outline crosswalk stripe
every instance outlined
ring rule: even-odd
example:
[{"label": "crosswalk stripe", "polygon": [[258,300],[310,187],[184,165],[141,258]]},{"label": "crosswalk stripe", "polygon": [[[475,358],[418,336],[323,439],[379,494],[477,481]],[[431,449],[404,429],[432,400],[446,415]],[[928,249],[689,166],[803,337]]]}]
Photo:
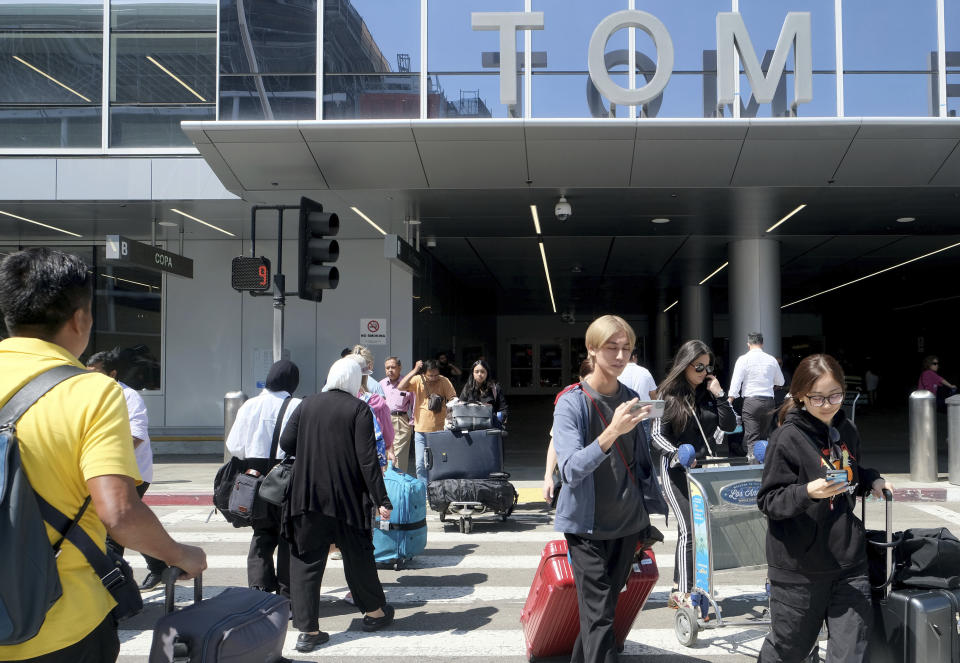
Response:
[{"label": "crosswalk stripe", "polygon": [[960,526],[960,513],[941,506],[930,504],[910,504],[910,507]]},{"label": "crosswalk stripe", "polygon": [[[430,530],[428,534],[428,545],[432,548],[443,548],[444,544],[487,543],[509,544],[518,543],[545,543],[563,538],[563,534],[549,530],[537,530],[520,532],[502,531],[487,531],[464,534],[457,532],[439,532]],[[215,543],[249,543],[253,532],[249,529],[217,531],[187,530],[168,529],[169,534],[175,541],[192,544]],[[676,542],[676,531],[664,536],[666,542]]]},{"label": "crosswalk stripe", "polygon": [[[320,660],[333,657],[382,659],[386,650],[390,659],[411,658],[417,660],[441,659],[448,660],[470,657],[489,659],[512,656],[525,656],[525,643],[522,629],[481,629],[469,631],[420,631],[386,630],[376,633],[353,630],[330,633],[330,641],[314,652],[307,654],[298,653],[294,649],[298,632],[288,631],[284,645],[284,655],[301,660]],[[695,650],[679,645],[673,628],[632,629],[628,637],[623,654],[627,656],[662,656],[693,655],[697,657],[738,655],[756,657],[767,631],[766,627],[726,627],[722,629],[702,631]],[[152,639],[152,632],[120,630],[121,656],[143,656],[148,655]]]},{"label": "crosswalk stripe", "polygon": [[[401,586],[385,583],[383,587],[388,602],[395,605],[416,604],[460,604],[494,602],[525,602],[530,586],[494,586],[476,585],[454,586]],[[767,601],[763,588],[756,585],[728,585],[721,587],[719,598],[722,606],[725,601],[740,603],[762,604]],[[669,579],[661,579],[648,599],[648,607],[661,607],[666,604],[670,590]],[[323,587],[322,598],[329,601],[343,600],[347,593],[347,587]],[[178,585],[176,589],[176,600],[179,605],[189,605],[193,599],[192,587]],[[146,604],[163,603],[163,592],[155,590],[143,595]],[[224,587],[204,587],[203,595],[204,599],[214,598]]]},{"label": "crosswalk stripe", "polygon": [[[467,569],[527,569],[532,573],[537,567],[540,560],[540,555],[445,555],[423,554],[417,556],[406,565],[405,570],[448,568]],[[207,564],[210,569],[238,569],[247,567],[246,555],[239,552],[234,555],[207,555]],[[146,569],[146,563],[141,556],[130,555],[128,561],[133,569]],[[659,569],[673,568],[674,562],[672,555],[663,555],[658,561]],[[342,569],[344,563],[340,560],[328,560],[325,568]]]}]

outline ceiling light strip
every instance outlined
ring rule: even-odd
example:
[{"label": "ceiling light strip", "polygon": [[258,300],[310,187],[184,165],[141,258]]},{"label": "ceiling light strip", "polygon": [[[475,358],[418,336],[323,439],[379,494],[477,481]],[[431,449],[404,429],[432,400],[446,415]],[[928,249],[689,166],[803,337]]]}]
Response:
[{"label": "ceiling light strip", "polygon": [[793,216],[802,210],[808,205],[802,204],[796,208],[766,230],[765,232],[769,233],[770,232],[785,222]]},{"label": "ceiling light strip", "polygon": [[536,233],[539,237],[541,234],[541,229],[539,221],[538,210],[536,205],[530,205],[530,209]]},{"label": "ceiling light strip", "polygon": [[207,100],[181,79],[151,56],[147,56],[145,58],[166,74],[177,82],[202,102],[206,102]]},{"label": "ceiling light strip", "polygon": [[172,207],[170,211],[195,221],[201,224],[216,230],[234,238],[235,234],[228,231],[213,224],[207,222],[194,216]]},{"label": "ceiling light strip", "polygon": [[942,248],[886,268],[817,293],[782,306],[781,309],[783,309],[819,296],[862,281],[931,256],[960,246],[960,242]]},{"label": "ceiling light strip", "polygon": [[82,235],[50,225],[11,213],[0,210],[0,214],[22,221],[36,225],[59,232],[73,236],[73,237],[82,238]]},{"label": "ceiling light strip", "polygon": [[356,207],[349,208],[353,211],[363,219],[370,225],[379,232],[383,235],[387,235],[387,232],[378,225],[370,218]]},{"label": "ceiling light strip", "polygon": [[664,313],[668,312],[670,310],[678,304],[679,300],[676,300],[666,308],[663,312]]},{"label": "ceiling light strip", "polygon": [[552,288],[552,284],[548,267],[544,244],[541,240],[539,243],[539,248],[542,260],[550,297],[553,313],[557,312],[554,296]]},{"label": "ceiling light strip", "polygon": [[720,272],[728,266],[730,262],[726,262],[718,268],[713,272],[702,280],[698,285],[703,285],[714,276]]},{"label": "ceiling light strip", "polygon": [[40,69],[26,61],[18,56],[14,55],[13,59],[17,61],[56,84],[64,89],[77,96],[89,103],[92,103],[91,99],[76,91]]}]

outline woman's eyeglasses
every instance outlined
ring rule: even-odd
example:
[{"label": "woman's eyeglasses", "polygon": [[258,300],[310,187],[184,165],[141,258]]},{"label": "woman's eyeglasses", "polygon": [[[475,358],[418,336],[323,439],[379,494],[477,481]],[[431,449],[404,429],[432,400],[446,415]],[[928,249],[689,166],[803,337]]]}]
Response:
[{"label": "woman's eyeglasses", "polygon": [[809,403],[817,407],[822,407],[826,404],[835,405],[840,404],[844,399],[844,393],[838,392],[839,393],[834,393],[827,396],[811,395],[807,394],[807,399]]},{"label": "woman's eyeglasses", "polygon": [[705,365],[701,363],[692,364],[691,365],[697,373],[701,373],[705,371],[709,373],[713,373],[714,369],[714,365]]}]

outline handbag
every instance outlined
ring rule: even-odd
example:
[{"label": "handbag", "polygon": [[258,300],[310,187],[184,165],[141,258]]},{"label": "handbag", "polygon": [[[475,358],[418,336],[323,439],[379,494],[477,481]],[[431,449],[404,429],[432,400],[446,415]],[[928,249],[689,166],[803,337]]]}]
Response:
[{"label": "handbag", "polygon": [[288,457],[273,467],[269,473],[265,476],[260,484],[259,491],[259,498],[268,503],[277,506],[281,506],[286,494],[292,476],[294,457]]},{"label": "handbag", "polygon": [[259,489],[270,463],[275,462],[284,416],[292,397],[287,397],[280,408],[274,428],[268,459],[251,458],[247,459],[230,458],[218,471],[214,481],[214,505],[234,527],[252,526],[267,517],[266,506],[257,499]]}]

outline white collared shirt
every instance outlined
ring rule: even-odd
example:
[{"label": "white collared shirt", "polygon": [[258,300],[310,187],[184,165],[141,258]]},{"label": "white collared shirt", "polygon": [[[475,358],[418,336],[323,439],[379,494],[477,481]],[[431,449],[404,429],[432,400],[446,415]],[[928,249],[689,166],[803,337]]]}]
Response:
[{"label": "white collared shirt", "polygon": [[[241,459],[252,458],[268,458],[277,417],[284,401],[290,394],[285,391],[273,392],[264,388],[259,395],[246,401],[241,406],[226,441],[227,450],[234,456]],[[285,426],[302,399],[293,398],[286,410],[281,429]],[[277,458],[281,459],[286,456],[278,446]]]},{"label": "white collared shirt", "polygon": [[152,449],[148,429],[148,417],[147,410],[144,400],[138,392],[125,384],[119,381],[127,406],[132,437],[142,440],[141,444],[134,449],[135,458],[143,481],[150,484],[153,480],[153,462]]},{"label": "white collared shirt", "polygon": [[650,392],[656,390],[657,386],[653,377],[649,370],[631,361],[624,369],[618,379],[623,384],[636,392],[643,401],[651,399]]},{"label": "white collared shirt", "polygon": [[773,399],[774,393],[774,386],[782,386],[784,382],[784,377],[775,358],[765,352],[760,348],[753,348],[737,359],[734,368],[728,396],[734,398],[768,397]]}]

